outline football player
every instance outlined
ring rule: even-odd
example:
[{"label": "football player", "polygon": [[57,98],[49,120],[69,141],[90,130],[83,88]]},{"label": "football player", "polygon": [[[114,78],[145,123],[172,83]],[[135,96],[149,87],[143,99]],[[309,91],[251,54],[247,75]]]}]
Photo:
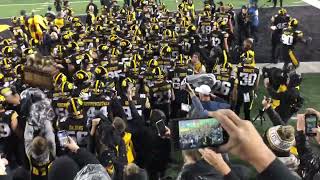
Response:
[{"label": "football player", "polygon": [[80,147],[84,147],[85,148],[87,144],[88,131],[87,126],[87,119],[84,113],[83,101],[79,98],[70,98],[68,104],[67,108],[69,113],[69,116],[58,119],[57,124],[58,131],[59,130],[65,130],[68,132],[69,136],[73,138],[77,143]]},{"label": "football player", "polygon": [[243,105],[244,109],[245,119],[247,120],[251,120],[250,117],[250,113],[255,94],[254,92],[257,87],[258,87],[259,81],[259,69],[255,67],[255,59],[254,61],[255,56],[253,51],[251,50],[246,50],[241,56],[242,61],[239,65],[235,71],[236,71],[236,78],[233,97],[237,97],[235,108],[235,113],[239,115],[241,106]]},{"label": "football player", "polygon": [[298,20],[294,18],[292,19],[291,19],[289,23],[289,27],[284,29],[281,37],[282,47],[282,57],[284,61],[284,65],[283,70],[286,70],[284,71],[289,72],[291,68],[289,66],[290,63],[292,65],[292,69],[294,69],[298,68],[299,64],[299,60],[297,58],[294,53],[294,48],[297,42],[301,42],[305,43],[309,42],[307,40],[303,38],[303,32],[299,30],[298,29]]},{"label": "football player", "polygon": [[271,58],[272,62],[276,63],[277,62],[276,51],[277,46],[280,45],[281,41],[282,30],[288,27],[288,24],[291,18],[289,14],[287,14],[287,10],[283,8],[281,8],[278,13],[279,14],[273,15],[271,19],[272,41],[272,47]]}]

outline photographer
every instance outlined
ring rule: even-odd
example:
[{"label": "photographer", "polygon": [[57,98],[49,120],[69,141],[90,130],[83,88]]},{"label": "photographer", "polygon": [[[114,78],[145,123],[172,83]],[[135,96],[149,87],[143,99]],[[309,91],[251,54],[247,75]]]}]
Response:
[{"label": "photographer", "polygon": [[301,83],[302,79],[300,75],[295,73],[291,74],[287,77],[289,75],[283,75],[282,71],[278,69],[273,69],[267,74],[271,74],[269,76],[264,79],[264,85],[267,90],[269,95],[270,95],[273,100],[272,104],[272,108],[279,114],[281,118],[284,123],[287,123],[293,114],[297,112],[301,107],[303,103],[303,100],[300,94],[298,87]]},{"label": "photographer", "polygon": [[[297,127],[296,140],[296,144],[299,156],[300,161],[299,172],[300,175],[303,179],[308,180],[319,179],[320,177],[320,158],[319,154],[315,154],[311,148],[306,135],[306,120],[305,115],[315,115],[319,120],[320,116],[320,112],[316,111],[315,109],[309,108],[308,107],[305,114],[298,114],[297,117]],[[317,128],[313,128],[312,131],[317,135],[313,138],[316,140],[317,144],[320,144],[320,129],[319,127]]]},{"label": "photographer", "polygon": [[170,156],[170,142],[168,139],[164,139],[160,137],[157,131],[156,124],[157,121],[161,120],[165,122],[166,120],[166,116],[162,110],[156,109],[151,109],[150,116],[147,124],[139,114],[133,101],[132,100],[132,92],[129,90],[127,94],[129,102],[129,106],[132,114],[132,119],[131,121],[132,127],[136,127],[135,128],[132,139],[134,143],[137,156],[136,161],[139,166],[147,170],[150,179],[157,179],[164,176],[165,171],[169,162]]}]

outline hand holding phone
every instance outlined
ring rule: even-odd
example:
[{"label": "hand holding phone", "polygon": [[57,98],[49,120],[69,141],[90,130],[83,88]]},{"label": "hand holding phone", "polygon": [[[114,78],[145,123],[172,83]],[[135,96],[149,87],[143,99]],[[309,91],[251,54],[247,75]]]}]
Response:
[{"label": "hand holding phone", "polygon": [[166,131],[166,127],[165,124],[163,120],[160,120],[156,122],[156,126],[159,136],[161,136],[161,137],[165,135],[167,130]]},{"label": "hand holding phone", "polygon": [[59,142],[61,147],[65,147],[67,143],[68,144],[69,143],[68,134],[68,132],[64,130],[60,131],[59,130],[57,134]]},{"label": "hand holding phone", "polygon": [[314,128],[315,130],[318,126],[318,118],[316,114],[305,114],[305,132],[307,136],[316,136],[316,132],[314,132]]}]

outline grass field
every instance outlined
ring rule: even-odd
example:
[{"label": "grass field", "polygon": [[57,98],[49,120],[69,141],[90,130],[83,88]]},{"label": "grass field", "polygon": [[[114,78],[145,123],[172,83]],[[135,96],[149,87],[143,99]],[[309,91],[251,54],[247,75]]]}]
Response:
[{"label": "grass field", "polygon": [[[53,0],[1,0],[0,3],[0,19],[6,18],[14,16],[19,15],[20,10],[24,9],[28,12],[31,12],[33,10],[40,14],[44,14],[46,12],[48,5],[53,6]],[[77,15],[78,14],[84,14],[85,12],[86,5],[88,4],[88,0],[70,0],[71,4],[71,6]],[[226,3],[231,3],[236,7],[240,7],[243,5],[248,3],[248,1],[246,0],[221,0]],[[175,0],[162,0],[166,5],[169,9],[171,11],[172,11],[176,10],[177,4]],[[285,0],[284,5],[288,6],[297,5],[301,5],[306,4],[301,0]],[[201,9],[203,6],[202,0],[194,0],[195,5],[196,9]],[[271,6],[271,3],[267,3],[266,0],[260,0],[260,6],[266,7]],[[100,6],[100,2],[99,0],[95,0],[96,4]],[[118,0],[119,4],[123,4],[123,0]],[[178,0],[179,2],[182,0]]]}]

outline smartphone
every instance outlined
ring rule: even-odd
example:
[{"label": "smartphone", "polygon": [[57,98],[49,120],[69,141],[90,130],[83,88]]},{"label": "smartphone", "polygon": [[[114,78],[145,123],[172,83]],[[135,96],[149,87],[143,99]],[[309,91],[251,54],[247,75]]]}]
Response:
[{"label": "smartphone", "polygon": [[222,127],[218,120],[214,118],[208,118],[204,119],[182,119],[171,121],[174,124],[171,124],[173,141],[173,145],[176,150],[180,150],[195,149],[209,147],[218,147],[228,142],[229,137],[226,131]]},{"label": "smartphone", "polygon": [[164,136],[166,132],[165,123],[163,120],[160,120],[156,122],[156,126],[158,133],[160,136]]},{"label": "smartphone", "polygon": [[58,131],[57,136],[61,147],[63,147],[69,142],[68,137],[68,132],[64,130],[60,131]]},{"label": "smartphone", "polygon": [[318,126],[318,119],[317,115],[313,114],[306,114],[305,117],[305,131],[307,136],[316,136],[316,133],[313,133],[312,129],[315,128],[319,127]]}]

